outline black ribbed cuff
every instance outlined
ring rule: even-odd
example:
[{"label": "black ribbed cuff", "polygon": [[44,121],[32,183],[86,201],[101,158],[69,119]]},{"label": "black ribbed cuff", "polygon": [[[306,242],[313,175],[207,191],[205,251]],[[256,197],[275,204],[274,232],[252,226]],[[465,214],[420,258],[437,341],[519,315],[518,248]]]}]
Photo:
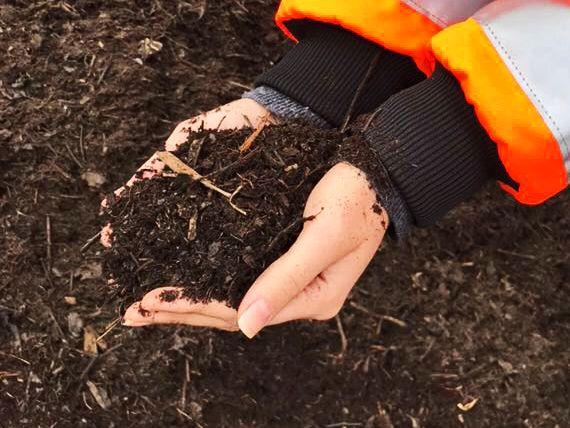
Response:
[{"label": "black ribbed cuff", "polygon": [[[439,64],[432,77],[419,84],[392,97],[377,112],[363,136],[378,154],[384,167],[401,196],[408,210],[416,226],[425,227],[434,223],[458,204],[472,196],[490,179],[499,179],[512,185],[498,157],[497,148],[477,119],[472,106],[468,104],[456,79]],[[402,212],[388,212],[389,215],[401,216]]]},{"label": "black ribbed cuff", "polygon": [[361,82],[366,80],[350,114],[354,118],[359,114],[371,111],[393,94],[420,81],[425,78],[410,58],[387,51],[381,47],[337,26],[304,20],[288,22],[288,27],[295,35],[299,41],[278,64],[257,79],[256,84],[271,87],[310,109],[334,126],[342,125]]}]

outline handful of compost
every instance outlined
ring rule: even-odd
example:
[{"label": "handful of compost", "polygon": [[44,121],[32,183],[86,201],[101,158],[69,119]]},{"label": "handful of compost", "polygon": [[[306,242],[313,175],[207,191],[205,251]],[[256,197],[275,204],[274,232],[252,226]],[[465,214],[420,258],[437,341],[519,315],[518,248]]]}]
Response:
[{"label": "handful of compost", "polygon": [[[234,330],[239,326],[251,338],[263,325],[301,318],[327,319],[337,313],[351,287],[365,267],[378,246],[385,229],[386,219],[364,174],[348,164],[338,164],[338,151],[346,137],[335,131],[324,131],[297,124],[267,126],[269,119],[261,117],[253,134],[251,129],[206,130],[202,123],[198,129],[184,130],[186,139],[165,151],[157,152],[137,173],[128,184],[105,201],[107,224],[102,235],[105,246],[105,272],[116,295],[130,306],[125,315],[125,325],[139,326],[157,323],[180,323]],[[307,299],[315,299],[326,282],[322,266],[306,266],[298,263],[327,252],[327,259],[335,256],[340,249],[334,240],[359,247],[363,241],[370,257],[364,257],[362,249],[341,268],[343,274],[356,276],[349,287],[327,291],[327,303],[300,317],[299,311],[307,307]],[[279,275],[281,281],[290,281],[263,299],[250,302],[250,321],[237,313],[259,281],[280,263],[296,262],[294,269],[303,279]],[[345,192],[355,193],[354,183],[368,206],[362,206],[358,214],[368,226],[373,222],[381,238],[362,240],[342,224],[353,199],[342,197]],[[320,228],[324,241],[302,246],[302,261],[293,252],[306,230]],[[324,183],[323,192],[311,202],[311,196]],[[305,280],[305,286],[289,296],[294,286],[299,287]],[[283,300],[282,308],[273,314],[280,304]]]}]

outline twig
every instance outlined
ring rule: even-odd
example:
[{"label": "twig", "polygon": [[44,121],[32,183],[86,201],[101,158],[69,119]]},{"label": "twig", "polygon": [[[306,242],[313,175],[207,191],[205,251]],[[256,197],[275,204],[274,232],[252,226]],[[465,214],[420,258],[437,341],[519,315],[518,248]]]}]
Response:
[{"label": "twig", "polygon": [[102,232],[100,231],[92,237],[88,239],[84,245],[80,248],[80,252],[84,252],[100,238]]},{"label": "twig", "polygon": [[108,327],[101,335],[96,338],[96,342],[98,343],[99,342],[119,324],[121,320],[121,317],[118,317],[110,323]]},{"label": "twig", "polygon": [[103,354],[99,354],[91,357],[89,362],[85,368],[82,372],[78,380],[79,386],[77,390],[75,395],[78,395],[83,385],[83,381],[87,376],[89,372],[97,360],[98,360],[110,354],[110,353],[123,346],[123,344],[118,344],[104,352]]},{"label": "twig", "polygon": [[71,149],[67,144],[64,144],[64,145],[69,153],[73,161],[77,164],[80,169],[84,167],[83,166],[82,164],[77,158]]},{"label": "twig", "polygon": [[372,312],[363,306],[360,305],[352,301],[348,304],[354,308],[371,316],[383,320],[390,322],[402,328],[407,328],[407,323],[394,317],[387,315],[383,315]]},{"label": "twig", "polygon": [[12,354],[8,354],[1,351],[0,350],[0,355],[7,356],[18,360],[26,364],[26,365],[30,366],[31,364],[30,362],[22,358]]},{"label": "twig", "polygon": [[190,381],[190,374],[188,358],[185,357],[185,374],[183,382],[181,396],[180,402],[180,406],[183,410],[186,406],[186,400],[187,386]]},{"label": "twig", "polygon": [[252,87],[241,83],[236,81],[231,80],[227,80],[227,82],[231,85],[244,89],[250,91],[253,89]]},{"label": "twig", "polygon": [[[51,275],[50,268],[48,268],[46,261],[42,258],[41,257],[40,262],[44,271],[45,278],[50,287],[54,288],[54,284],[52,280]],[[44,288],[40,286],[42,289]]]},{"label": "twig", "polygon": [[345,333],[343,327],[341,320],[339,315],[337,314],[335,317],[335,319],[339,333],[341,340],[341,349],[340,356],[344,355],[347,349],[348,345],[348,341]]},{"label": "twig", "polygon": [[54,323],[59,334],[61,338],[64,343],[68,343],[65,337],[65,333],[63,331],[52,310],[49,306],[46,305],[47,312],[50,317]]},{"label": "twig", "polygon": [[[226,118],[228,116],[224,115],[221,119],[217,126],[215,131],[217,132],[219,131],[221,126],[223,122]],[[202,122],[201,130],[203,131],[204,129],[204,123]]]},{"label": "twig", "polygon": [[47,264],[48,274],[51,269],[52,265],[52,249],[51,228],[51,223],[50,216],[46,214],[46,250]]},{"label": "twig", "polygon": [[192,417],[182,410],[180,408],[176,407],[177,412],[194,424],[197,428],[203,428],[203,426],[194,420]]},{"label": "twig", "polygon": [[383,318],[383,316],[374,312],[371,311],[365,307],[353,301],[350,301],[349,304],[352,307],[370,316],[377,318]]},{"label": "twig", "polygon": [[257,148],[252,150],[236,161],[233,162],[228,165],[210,173],[205,176],[207,178],[211,178],[219,175],[235,168],[236,167],[246,163],[247,162],[259,153],[261,149]]},{"label": "twig", "polygon": [[382,318],[384,320],[392,323],[402,328],[407,328],[407,323],[406,323],[403,321],[396,318],[392,317],[388,315],[383,315]]},{"label": "twig", "polygon": [[256,129],[252,133],[252,134],[248,136],[244,142],[239,148],[239,153],[243,153],[250,149],[253,143],[260,134],[265,127],[269,122],[269,115],[267,114],[261,118],[259,123]]},{"label": "twig", "polygon": [[238,211],[240,211],[242,210],[233,203],[233,198],[240,192],[243,187],[243,186],[241,183],[237,188],[231,195],[228,201],[229,203],[232,207],[233,208]]},{"label": "twig", "polygon": [[497,252],[504,254],[513,256],[523,258],[530,260],[536,260],[536,257],[532,255],[528,255],[514,252],[509,251],[500,249],[497,249]]},{"label": "twig", "polygon": [[377,52],[370,62],[367,70],[365,75],[361,81],[355,93],[343,122],[343,124],[340,130],[342,132],[344,132],[350,121],[355,106],[357,101],[360,97],[363,90],[367,82],[378,62],[380,58],[381,53]]},{"label": "twig", "polygon": [[433,347],[436,341],[436,340],[434,337],[430,342],[425,352],[420,356],[419,361],[420,362],[422,362],[424,359],[429,353]]},{"label": "twig", "polygon": [[195,170],[186,164],[173,154],[169,152],[164,151],[160,152],[157,152],[157,158],[166,164],[170,168],[177,173],[188,175],[192,179],[201,183],[206,187],[224,196],[229,199],[231,197],[231,193],[223,190],[218,187],[212,182],[200,174]]},{"label": "twig", "polygon": [[86,162],[86,158],[84,146],[84,130],[83,125],[80,125],[79,145],[81,157],[82,157],[83,162]]},{"label": "twig", "polygon": [[357,427],[362,426],[362,423],[358,422],[337,422],[339,423],[334,423],[326,425],[325,427],[328,428],[353,427]]},{"label": "twig", "polygon": [[100,76],[99,77],[97,81],[96,86],[99,86],[103,80],[106,74],[110,68],[112,64],[110,61],[109,63],[105,65]]},{"label": "twig", "polygon": [[[165,163],[169,168],[178,173],[187,175],[195,181],[199,182],[208,188],[224,196],[229,200],[231,199],[233,194],[223,190],[218,187],[212,182],[200,174],[195,170],[186,164],[172,153],[164,151],[156,153],[158,159]],[[244,215],[248,214],[245,211],[231,203],[229,204],[237,211]]]}]

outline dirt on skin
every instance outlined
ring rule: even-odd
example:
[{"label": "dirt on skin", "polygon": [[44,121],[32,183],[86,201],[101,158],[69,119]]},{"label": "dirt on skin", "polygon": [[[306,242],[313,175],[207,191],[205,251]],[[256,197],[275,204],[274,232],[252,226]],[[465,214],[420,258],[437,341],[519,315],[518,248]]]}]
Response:
[{"label": "dirt on skin", "polygon": [[[238,334],[183,327],[122,328],[114,325],[122,308],[107,300],[108,289],[102,276],[101,248],[96,244],[80,250],[100,229],[99,204],[104,195],[124,183],[142,162],[158,149],[177,122],[239,96],[247,85],[290,47],[271,24],[275,2],[231,0],[209,1],[57,1],[35,2],[12,0],[0,4],[0,197],[0,427],[148,426],[257,427],[396,427],[569,427],[570,366],[570,198],[567,192],[536,208],[517,205],[492,185],[430,230],[416,230],[404,244],[387,241],[338,317],[348,344],[342,353],[338,322],[299,322],[267,329],[252,342]],[[145,57],[145,38],[162,43],[159,50]],[[94,336],[102,336],[97,343],[97,357],[91,354]]]},{"label": "dirt on skin", "polygon": [[[127,304],[140,299],[144,293],[158,287],[171,285],[184,287],[180,297],[202,302],[217,300],[236,308],[253,282],[267,267],[290,247],[306,221],[311,221],[321,212],[303,215],[304,205],[313,187],[333,164],[345,136],[335,131],[326,131],[296,124],[267,127],[252,141],[252,130],[191,133],[187,142],[172,154],[228,194],[229,198],[182,174],[178,175],[167,167],[167,173],[151,180],[138,181],[110,206],[107,217],[113,232],[113,245],[104,255],[104,272],[115,284],[115,291]],[[163,300],[174,300],[176,295],[160,295]],[[247,150],[243,144],[253,145]]]}]

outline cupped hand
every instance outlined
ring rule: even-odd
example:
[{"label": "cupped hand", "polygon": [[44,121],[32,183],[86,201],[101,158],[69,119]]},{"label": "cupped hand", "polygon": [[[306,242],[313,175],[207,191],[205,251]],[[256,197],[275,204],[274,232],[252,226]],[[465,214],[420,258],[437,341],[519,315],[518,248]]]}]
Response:
[{"label": "cupped hand", "polygon": [[350,291],[366,268],[382,242],[388,222],[388,216],[378,203],[376,193],[361,170],[347,163],[339,163],[329,170],[312,191],[305,206],[304,216],[314,220],[304,222],[303,229],[296,241],[286,253],[266,269],[247,292],[238,309],[238,327],[248,337],[253,337],[265,326],[303,319],[325,320],[334,317],[340,310]]},{"label": "cupped hand", "polygon": [[[124,321],[126,325],[138,326],[153,323],[180,323],[182,316],[185,323],[200,326],[210,326],[230,330],[236,330],[236,310],[228,308],[224,302],[212,302],[208,304],[193,304],[183,299],[178,299],[170,304],[161,301],[158,297],[163,288],[151,291],[142,301],[144,310],[141,306],[141,302],[137,302],[130,307],[125,314]],[[203,130],[223,130],[240,129],[250,127],[257,128],[263,120],[272,123],[276,121],[264,107],[250,99],[239,99],[182,122],[178,124],[165,143],[165,150],[174,152],[181,145],[186,142],[189,132]],[[139,180],[150,179],[163,171],[164,165],[154,154],[138,169],[143,173],[133,175],[127,183],[114,192],[115,197],[120,197],[125,190]],[[112,229],[110,225],[106,225],[101,231],[101,243],[108,248],[112,245]],[[102,203],[103,210],[108,204],[105,199]]]},{"label": "cupped hand", "polygon": [[378,205],[376,195],[362,171],[346,163],[339,163],[329,170],[312,191],[305,206],[304,217],[312,220],[305,221],[303,229],[293,246],[258,278],[244,297],[237,312],[218,302],[205,305],[197,304],[183,298],[168,302],[162,301],[159,297],[163,289],[154,290],[130,308],[125,315],[127,325],[137,326],[161,323],[173,323],[215,327],[230,330],[240,328],[245,335],[251,338],[266,326],[301,319],[325,320],[333,317],[338,313],[350,291],[371,260],[383,239],[388,221],[387,213]]}]

